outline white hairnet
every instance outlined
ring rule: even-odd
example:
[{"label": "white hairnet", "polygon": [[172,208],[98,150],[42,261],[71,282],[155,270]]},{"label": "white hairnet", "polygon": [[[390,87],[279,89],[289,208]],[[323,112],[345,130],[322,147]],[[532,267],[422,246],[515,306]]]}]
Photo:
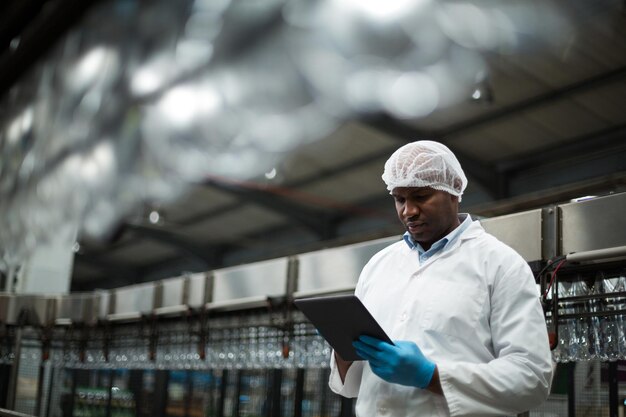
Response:
[{"label": "white hairnet", "polygon": [[393,153],[390,158],[386,161],[382,178],[390,192],[397,187],[428,187],[446,192],[459,197],[459,202],[467,184],[467,179],[455,155],[445,145],[433,141],[423,140],[410,143],[403,146]]}]

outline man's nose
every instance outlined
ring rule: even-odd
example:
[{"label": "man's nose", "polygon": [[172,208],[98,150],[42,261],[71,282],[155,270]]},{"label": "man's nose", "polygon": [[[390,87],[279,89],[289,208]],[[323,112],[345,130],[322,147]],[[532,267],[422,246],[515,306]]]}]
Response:
[{"label": "man's nose", "polygon": [[412,217],[420,214],[419,205],[407,201],[404,206],[404,208],[403,213],[405,217]]}]

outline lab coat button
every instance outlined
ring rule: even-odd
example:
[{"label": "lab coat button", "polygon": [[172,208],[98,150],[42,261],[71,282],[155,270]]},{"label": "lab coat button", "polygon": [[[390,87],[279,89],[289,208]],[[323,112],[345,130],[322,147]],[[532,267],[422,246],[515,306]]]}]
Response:
[{"label": "lab coat button", "polygon": [[406,321],[408,317],[408,314],[405,312],[403,312],[401,316],[401,321]]},{"label": "lab coat button", "polygon": [[379,407],[378,410],[379,413],[382,414],[386,414],[387,410],[387,408],[383,407]]}]

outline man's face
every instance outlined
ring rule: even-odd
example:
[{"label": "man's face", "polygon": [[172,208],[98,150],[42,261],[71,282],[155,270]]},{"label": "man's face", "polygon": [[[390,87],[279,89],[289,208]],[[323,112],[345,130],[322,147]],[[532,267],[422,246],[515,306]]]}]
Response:
[{"label": "man's face", "polygon": [[414,241],[418,242],[427,251],[433,243],[450,233],[459,223],[458,216],[458,198],[446,192],[424,187],[397,187],[392,192],[399,219],[404,225]]}]

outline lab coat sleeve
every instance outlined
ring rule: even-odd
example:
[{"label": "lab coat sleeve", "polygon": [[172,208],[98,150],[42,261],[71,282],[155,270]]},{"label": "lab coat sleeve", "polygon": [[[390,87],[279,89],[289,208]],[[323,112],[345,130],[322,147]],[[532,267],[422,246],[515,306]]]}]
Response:
[{"label": "lab coat sleeve", "polygon": [[541,404],[549,394],[552,377],[551,355],[545,323],[533,275],[526,263],[519,260],[495,281],[490,299],[491,305],[490,325],[495,359],[487,363],[453,362],[439,361],[437,364],[442,388],[451,416],[466,415],[490,415],[517,414],[531,409]]},{"label": "lab coat sleeve", "polygon": [[331,370],[329,380],[329,387],[335,393],[348,398],[353,398],[357,397],[359,391],[364,362],[365,361],[357,361],[352,363],[347,372],[344,382],[341,381],[341,378],[336,364],[334,352],[331,355],[330,368]]},{"label": "lab coat sleeve", "polygon": [[[334,350],[331,354],[330,365],[331,372],[329,378],[329,386],[332,391],[347,398],[353,398],[357,397],[360,388],[363,369],[365,365],[366,361],[354,361],[347,371],[344,381],[342,383],[335,359]],[[362,270],[355,289],[355,294],[358,298],[362,299],[367,289],[367,284],[371,260]]]}]

